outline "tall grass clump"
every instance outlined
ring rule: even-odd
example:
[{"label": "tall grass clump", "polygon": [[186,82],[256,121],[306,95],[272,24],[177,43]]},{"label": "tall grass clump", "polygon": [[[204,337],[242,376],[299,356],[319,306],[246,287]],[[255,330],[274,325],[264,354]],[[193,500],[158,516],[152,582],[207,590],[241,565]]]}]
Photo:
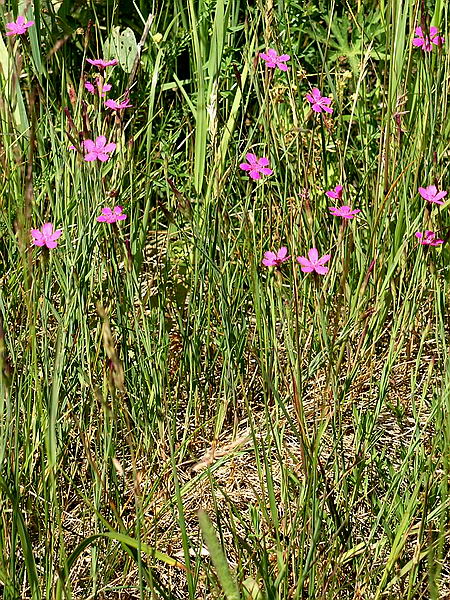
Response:
[{"label": "tall grass clump", "polygon": [[187,1],[101,0],[90,1],[6,0],[0,3],[0,587],[4,600],[153,599],[301,600],[362,599],[440,600],[450,596],[449,483],[450,479],[449,248],[449,9],[442,0]]}]

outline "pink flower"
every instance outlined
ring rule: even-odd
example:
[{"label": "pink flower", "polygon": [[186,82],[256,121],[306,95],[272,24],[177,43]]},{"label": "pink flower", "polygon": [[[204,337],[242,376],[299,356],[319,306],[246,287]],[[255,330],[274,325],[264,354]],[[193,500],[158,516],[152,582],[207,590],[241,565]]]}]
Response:
[{"label": "pink flower", "polygon": [[281,71],[288,71],[289,67],[284,63],[289,60],[290,60],[290,56],[286,54],[278,55],[275,49],[269,49],[267,54],[263,53],[259,53],[259,57],[266,61],[266,66],[270,68],[274,68],[278,67]]},{"label": "pink flower", "polygon": [[336,207],[329,207],[330,212],[334,216],[341,217],[345,219],[352,219],[360,212],[362,212],[358,209],[352,210],[350,206],[346,205],[344,205],[338,208]]},{"label": "pink flower", "polygon": [[436,186],[431,185],[426,188],[420,187],[419,186],[418,190],[421,196],[426,200],[430,202],[442,205],[445,203],[440,200],[447,195],[447,191],[438,192]]},{"label": "pink flower", "polygon": [[[101,97],[105,97],[106,93],[110,91],[113,87],[111,85],[106,83],[101,86],[100,78],[96,78],[96,81],[97,89],[100,95],[100,86],[102,91],[101,93]],[[85,87],[90,93],[94,94],[96,91],[95,87],[91,82],[87,81],[85,83]]]},{"label": "pink flower", "polygon": [[318,252],[316,248],[311,248],[308,253],[308,258],[303,256],[297,257],[297,261],[301,266],[301,270],[306,273],[312,272],[316,272],[319,274],[326,274],[329,269],[323,265],[330,260],[331,256],[329,254],[322,256],[319,260],[318,256]]},{"label": "pink flower", "polygon": [[112,99],[108,99],[105,103],[105,106],[111,109],[116,111],[123,110],[132,106],[129,102],[129,98],[126,98],[120,103]]},{"label": "pink flower", "polygon": [[333,109],[328,106],[332,100],[331,98],[321,96],[321,93],[318,88],[313,88],[312,94],[307,94],[306,98],[312,105],[312,110],[316,112],[320,112],[325,111],[329,113],[333,113]]},{"label": "pink flower", "polygon": [[54,231],[52,223],[46,223],[42,225],[41,230],[35,229],[30,230],[32,237],[32,243],[36,246],[45,246],[50,249],[58,247],[56,240],[62,235],[62,230],[58,230]]},{"label": "pink flower", "polygon": [[99,68],[100,69],[106,69],[106,67],[110,66],[114,66],[118,64],[118,60],[117,59],[113,59],[108,61],[103,59],[96,59],[94,60],[90,59],[86,59],[88,63]]},{"label": "pink flower", "polygon": [[423,234],[420,232],[416,232],[415,235],[419,240],[419,244],[425,245],[436,246],[441,244],[444,243],[444,240],[436,238],[436,234],[430,230],[426,230]]},{"label": "pink flower", "polygon": [[6,27],[9,31],[5,34],[8,36],[17,35],[21,35],[25,33],[28,28],[36,23],[33,21],[28,21],[27,23],[24,16],[18,16],[16,22],[6,23]]},{"label": "pink flower", "polygon": [[266,175],[271,175],[274,171],[268,167],[269,161],[266,157],[262,157],[258,159],[255,154],[251,153],[247,153],[246,156],[248,163],[242,163],[239,165],[241,169],[245,171],[249,171],[249,175],[252,179],[257,180],[261,179],[261,174]]},{"label": "pink flower", "polygon": [[273,266],[279,267],[283,263],[290,259],[290,256],[287,255],[287,247],[282,247],[276,252],[266,251],[263,258],[262,263],[263,265],[268,267]]},{"label": "pink flower", "polygon": [[343,187],[344,186],[338,185],[332,190],[326,191],[325,194],[329,197],[335,199],[339,199],[339,201],[342,197]]},{"label": "pink flower", "polygon": [[107,161],[110,157],[107,155],[116,149],[116,144],[112,142],[108,143],[105,136],[98,136],[95,141],[88,139],[83,142],[85,149],[89,152],[85,155],[84,160],[89,162],[97,159],[103,162]]},{"label": "pink flower", "polygon": [[430,27],[429,35],[426,31],[424,32],[420,26],[415,28],[415,35],[418,36],[413,39],[412,44],[417,47],[422,47],[422,50],[426,52],[432,52],[432,44],[438,45],[442,45],[444,42],[444,38],[438,35],[438,28],[434,27]]},{"label": "pink flower", "polygon": [[121,206],[115,206],[113,210],[112,208],[106,207],[102,209],[102,214],[96,218],[98,222],[106,222],[111,224],[120,221],[127,219],[127,215],[122,213],[123,209]]}]

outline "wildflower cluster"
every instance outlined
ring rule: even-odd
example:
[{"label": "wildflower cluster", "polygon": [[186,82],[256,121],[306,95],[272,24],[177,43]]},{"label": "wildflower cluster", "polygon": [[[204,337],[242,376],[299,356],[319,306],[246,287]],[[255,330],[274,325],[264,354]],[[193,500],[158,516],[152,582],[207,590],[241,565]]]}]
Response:
[{"label": "wildflower cluster", "polygon": [[[326,254],[319,258],[318,250],[312,247],[308,253],[308,258],[299,255],[296,260],[301,266],[301,270],[306,273],[315,272],[322,275],[326,274],[329,269],[324,266],[331,258],[331,254]],[[246,153],[247,162],[239,165],[242,170],[247,171],[252,179],[259,180],[262,175],[270,175],[274,172],[269,166],[269,159],[265,157],[258,158],[254,153]],[[433,45],[440,46],[444,43],[444,38],[440,36],[437,27],[431,27],[429,32],[424,32],[421,27],[416,27],[415,32],[416,36],[413,40],[413,45],[421,48],[426,52],[431,52]],[[325,112],[329,114],[333,114],[333,109],[330,105],[333,99],[323,95],[318,88],[314,87],[306,96],[306,100],[310,103],[312,110],[317,113]],[[275,49],[270,49],[265,53],[259,53],[259,57],[264,60],[268,68],[277,68],[286,72],[289,67],[285,64],[291,57],[286,54],[279,55]],[[287,247],[283,246],[277,251],[266,251],[262,262],[264,266],[278,268],[290,259]],[[435,185],[431,185],[425,188],[420,186],[418,192],[427,202],[443,205],[442,199],[447,195],[447,191],[439,191]],[[360,209],[354,209],[348,204],[328,207],[332,215],[347,220],[353,219],[360,213]],[[433,231],[427,230],[423,233],[417,231],[415,235],[420,244],[434,246],[442,244],[444,240],[437,238]],[[333,189],[325,192],[326,196],[333,199],[342,201],[343,185],[338,185]]]},{"label": "wildflower cluster", "polygon": [[[115,142],[110,141],[103,135],[99,135],[94,139],[83,139],[80,146],[84,153],[84,162],[107,162],[117,147]],[[83,85],[89,93],[104,99],[113,86],[105,80],[105,70],[118,64],[118,59],[89,59],[85,60],[99,71],[93,82],[86,80]],[[256,180],[273,174],[269,159],[264,156],[258,158],[256,154],[249,152],[245,155],[247,162],[240,163],[240,168],[248,173],[251,179]],[[412,45],[430,53],[434,46],[442,47],[444,39],[439,33],[438,28],[433,26],[427,30],[417,25]],[[313,272],[326,275],[328,268],[323,265],[332,258],[328,253],[319,258],[317,248],[311,248],[308,253],[308,258],[302,256],[296,257],[304,273]],[[61,229],[53,230],[53,223],[46,223],[39,229],[31,229],[32,241],[34,245],[55,248],[62,233]],[[304,98],[310,103],[312,112],[333,114],[332,99],[322,94],[318,87],[314,87]],[[269,48],[266,53],[259,53],[259,58],[265,62],[267,68],[280,70],[286,72],[290,69],[286,63],[292,58],[287,54],[278,54],[275,49]],[[15,21],[6,24],[6,36],[22,36],[35,24],[33,20],[27,21],[23,15],[19,15]],[[266,267],[279,267],[290,258],[286,246],[275,252],[267,251],[262,262]],[[419,194],[428,202],[440,205],[444,204],[443,199],[447,194],[446,190],[439,191],[434,184],[427,187],[419,187]],[[127,219],[120,205],[113,208],[105,207],[96,221],[111,223]],[[361,211],[346,204],[328,207],[331,215],[347,220],[354,219]],[[104,103],[105,107],[117,113],[131,107],[128,89],[121,100],[106,99]],[[428,230],[414,234],[421,245],[436,246],[443,243],[433,231]],[[343,185],[338,185],[333,189],[325,192],[327,197],[340,201],[342,200]],[[69,149],[78,151],[77,147],[72,144]]]},{"label": "wildflower cluster", "polygon": [[[84,162],[91,162],[99,161],[103,163],[108,161],[112,153],[116,150],[117,146],[115,142],[108,141],[105,135],[100,135],[93,139],[83,139],[80,146],[84,154]],[[57,241],[63,233],[61,229],[54,230],[54,224],[46,223],[39,229],[31,229],[32,244],[36,246],[44,246],[49,249],[57,248]],[[96,220],[110,224],[125,220],[127,216],[120,205],[112,208],[108,207],[103,208],[101,213]],[[112,85],[105,81],[104,76],[100,74],[95,79],[95,85],[89,81],[85,81],[84,86],[89,93],[96,94],[101,98],[105,98],[106,94],[112,89]],[[10,31],[7,35],[25,34],[26,29],[34,24],[33,20],[26,23],[24,17],[19,17],[16,22],[6,25]],[[123,101],[109,99],[105,101],[105,107],[117,112],[133,106],[129,101],[128,90]],[[117,59],[106,60],[102,59],[87,59],[88,63],[96,67],[103,73],[108,68],[119,64]],[[77,151],[77,147],[71,143],[68,149]]]}]

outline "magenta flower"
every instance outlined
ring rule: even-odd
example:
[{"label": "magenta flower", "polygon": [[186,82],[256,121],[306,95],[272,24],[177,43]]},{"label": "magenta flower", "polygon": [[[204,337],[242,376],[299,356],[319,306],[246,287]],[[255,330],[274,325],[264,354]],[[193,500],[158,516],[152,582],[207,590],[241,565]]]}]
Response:
[{"label": "magenta flower", "polygon": [[266,251],[263,258],[262,263],[265,266],[269,267],[274,266],[279,267],[284,262],[290,259],[287,253],[288,252],[286,247],[282,247],[276,252]]},{"label": "magenta flower", "polygon": [[420,232],[416,232],[415,235],[419,240],[419,243],[423,245],[437,246],[444,243],[444,240],[436,238],[436,234],[433,231],[427,230],[423,234]]},{"label": "magenta flower", "polygon": [[353,219],[361,210],[357,209],[352,210],[350,206],[346,205],[344,205],[338,208],[336,207],[329,207],[330,212],[334,216],[341,217],[345,219]]},{"label": "magenta flower", "polygon": [[97,67],[100,69],[105,69],[109,66],[114,66],[118,64],[118,60],[117,59],[113,59],[108,61],[103,59],[96,59],[94,60],[90,59],[86,59],[86,61],[92,65]]},{"label": "magenta flower", "polygon": [[5,34],[8,36],[17,35],[21,35],[25,33],[29,27],[30,27],[36,23],[34,21],[30,21],[26,22],[25,17],[21,15],[22,16],[18,16],[16,22],[6,23],[6,27],[9,31]]},{"label": "magenta flower", "polygon": [[62,235],[62,230],[58,230],[54,231],[52,223],[46,223],[42,225],[41,230],[35,229],[31,229],[30,232],[32,236],[32,244],[39,247],[45,246],[50,249],[57,248],[57,239]]},{"label": "magenta flower", "polygon": [[261,174],[266,175],[271,175],[274,171],[268,167],[269,161],[266,157],[262,157],[258,159],[255,154],[251,153],[247,153],[246,156],[248,163],[242,163],[239,165],[241,169],[245,171],[249,171],[249,175],[252,179],[257,180],[261,179]]},{"label": "magenta flower", "polygon": [[441,205],[445,204],[440,200],[447,195],[447,191],[438,192],[436,186],[431,185],[426,188],[420,187],[419,186],[418,190],[421,196],[426,200],[432,203],[435,203]]},{"label": "magenta flower", "polygon": [[105,136],[98,136],[95,141],[88,139],[83,142],[84,148],[88,151],[83,160],[90,162],[98,159],[103,162],[105,162],[110,158],[108,154],[114,151],[116,147],[116,144],[112,142],[108,143]]},{"label": "magenta flower", "polygon": [[123,110],[125,109],[134,106],[129,103],[129,98],[125,98],[122,102],[118,103],[118,102],[112,99],[108,99],[105,103],[106,107],[116,111]]},{"label": "magenta flower", "polygon": [[312,110],[316,112],[320,112],[325,111],[331,114],[334,110],[328,106],[331,103],[332,99],[328,97],[321,96],[321,93],[318,88],[313,88],[312,94],[307,94],[306,98],[312,105]]},{"label": "magenta flower", "polygon": [[288,71],[289,67],[284,63],[289,60],[290,60],[290,56],[286,54],[278,55],[275,49],[268,49],[267,54],[263,53],[259,53],[259,57],[263,59],[266,63],[266,67],[273,68],[279,67],[278,68],[283,71]]},{"label": "magenta flower", "polygon": [[335,199],[339,199],[339,201],[342,197],[343,190],[343,186],[339,185],[338,185],[332,190],[326,191],[325,194],[329,197]]},{"label": "magenta flower", "polygon": [[317,248],[311,248],[308,253],[308,258],[303,256],[297,257],[297,261],[301,266],[301,270],[306,273],[313,272],[324,275],[328,272],[329,268],[324,266],[323,265],[330,260],[331,256],[329,254],[322,256],[319,260]]},{"label": "magenta flower", "polygon": [[[97,89],[100,95],[100,86],[101,88],[101,97],[105,97],[106,93],[110,91],[113,87],[111,85],[106,83],[101,86],[100,78],[96,78],[96,83]],[[85,87],[89,92],[93,94],[96,93],[96,88],[91,82],[87,81],[85,83]]]},{"label": "magenta flower", "polygon": [[420,26],[415,28],[415,35],[418,36],[413,39],[412,44],[417,47],[422,47],[422,50],[426,52],[432,52],[432,44],[438,45],[442,45],[444,42],[444,38],[438,35],[438,28],[434,27],[430,27],[429,35],[426,31],[424,32]]},{"label": "magenta flower", "polygon": [[121,206],[115,206],[113,209],[106,207],[102,209],[102,214],[95,219],[99,222],[106,222],[111,224],[120,221],[127,219],[127,215],[122,213],[123,209]]}]

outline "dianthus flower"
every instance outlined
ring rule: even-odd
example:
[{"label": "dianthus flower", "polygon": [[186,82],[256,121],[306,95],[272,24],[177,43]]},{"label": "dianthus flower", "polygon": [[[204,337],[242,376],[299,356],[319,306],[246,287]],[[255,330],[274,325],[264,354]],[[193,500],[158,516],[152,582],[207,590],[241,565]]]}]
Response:
[{"label": "dianthus flower", "polygon": [[36,23],[33,21],[29,21],[27,22],[24,16],[20,15],[15,22],[6,23],[6,27],[9,31],[5,34],[8,36],[19,35],[26,33],[27,29]]},{"label": "dianthus flower", "polygon": [[100,95],[100,88],[101,90],[101,97],[105,97],[106,93],[110,91],[113,87],[109,84],[105,83],[102,86],[99,78],[96,78],[96,86],[90,82],[88,81],[85,82],[85,87],[89,92],[93,94],[96,93],[97,90]]},{"label": "dianthus flower", "polygon": [[32,236],[32,244],[40,247],[45,246],[50,249],[57,248],[57,239],[62,235],[62,230],[58,230],[54,231],[53,223],[46,223],[42,225],[41,230],[37,229],[31,229],[30,232]]},{"label": "dianthus flower", "polygon": [[125,98],[122,102],[118,103],[118,102],[112,99],[108,99],[105,103],[106,107],[116,111],[124,110],[125,109],[134,106],[129,103],[129,99]]},{"label": "dianthus flower", "polygon": [[105,69],[109,66],[114,66],[118,64],[118,60],[116,59],[109,60],[99,59],[91,60],[93,59],[86,59],[86,61],[92,65],[97,67],[100,69]]},{"label": "dianthus flower", "polygon": [[268,168],[269,164],[269,160],[265,157],[258,158],[255,154],[251,153],[247,153],[246,156],[248,163],[242,163],[239,165],[241,169],[249,172],[249,176],[254,180],[258,180],[261,178],[261,174],[266,175],[270,175],[273,173],[273,169]]},{"label": "dianthus flower", "polygon": [[330,212],[334,216],[341,217],[345,219],[351,219],[355,217],[359,212],[362,212],[358,209],[356,209],[352,210],[350,206],[346,205],[344,205],[340,207],[329,207]]},{"label": "dianthus flower", "polygon": [[331,98],[322,96],[318,88],[313,88],[312,93],[306,95],[306,99],[311,103],[313,111],[318,112],[327,111],[325,112],[332,113],[333,109],[328,106],[332,100]]},{"label": "dianthus flower", "polygon": [[121,206],[115,206],[113,209],[106,207],[102,209],[102,214],[97,217],[97,222],[106,222],[110,224],[114,223],[118,221],[125,220],[127,217],[127,215],[122,213],[123,209]]},{"label": "dianthus flower", "polygon": [[288,252],[286,247],[281,247],[277,252],[267,251],[264,253],[264,257],[262,260],[262,265],[269,267],[274,266],[278,267],[284,262],[290,259],[290,256],[288,256]]},{"label": "dianthus flower", "polygon": [[413,39],[412,44],[416,47],[422,47],[423,52],[432,52],[433,44],[438,46],[444,44],[444,38],[438,35],[438,27],[430,27],[429,34],[425,31],[419,26],[415,28],[415,35],[418,36]]},{"label": "dianthus flower", "polygon": [[437,238],[434,232],[429,230],[425,230],[423,234],[420,232],[416,232],[415,235],[419,240],[419,243],[423,245],[437,246],[444,243],[444,240]]},{"label": "dianthus flower", "polygon": [[437,203],[435,204],[443,205],[442,199],[447,195],[447,191],[438,192],[435,185],[431,185],[426,188],[420,187],[419,186],[418,190],[421,196],[426,200],[432,203]]},{"label": "dianthus flower", "polygon": [[284,63],[289,60],[290,60],[290,56],[286,54],[278,55],[275,49],[270,49],[265,53],[259,53],[259,57],[266,62],[266,66],[270,68],[274,68],[278,67],[281,71],[288,71],[289,67]]},{"label": "dianthus flower", "polygon": [[340,200],[342,197],[343,190],[343,186],[341,185],[337,185],[333,190],[329,190],[325,192],[325,196],[326,195],[331,198]]},{"label": "dianthus flower", "polygon": [[108,143],[105,136],[98,136],[95,141],[89,139],[84,141],[83,144],[86,151],[87,149],[87,154],[85,155],[84,160],[90,162],[98,159],[103,162],[105,162],[110,158],[108,154],[112,152],[116,149],[116,144],[112,142]]},{"label": "dianthus flower", "polygon": [[303,256],[297,257],[297,261],[301,266],[301,270],[306,273],[313,272],[324,275],[329,271],[329,267],[322,266],[331,259],[331,255],[325,255],[320,258],[318,256],[318,252],[316,248],[311,248],[308,253],[308,258]]}]

